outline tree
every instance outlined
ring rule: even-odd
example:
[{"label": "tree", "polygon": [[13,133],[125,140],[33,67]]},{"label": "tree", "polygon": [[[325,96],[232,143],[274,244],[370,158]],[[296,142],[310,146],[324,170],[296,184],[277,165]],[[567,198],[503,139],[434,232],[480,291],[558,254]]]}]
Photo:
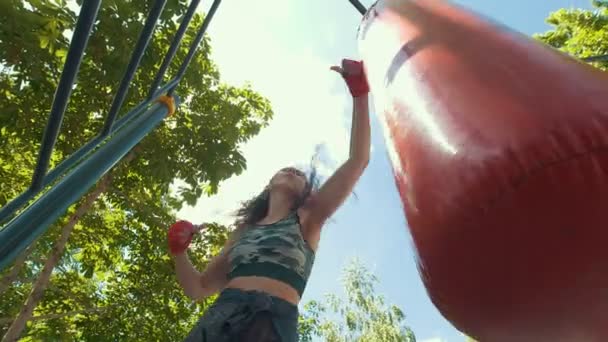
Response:
[{"label": "tree", "polygon": [[[549,45],[579,58],[585,58],[603,55],[608,55],[608,1],[604,0],[596,0],[592,1],[595,8],[594,11],[578,9],[561,9],[550,14],[545,21],[555,28],[544,33],[535,35],[535,38]],[[602,70],[608,70],[608,60],[604,60],[591,63]]]},{"label": "tree", "polygon": [[[346,266],[343,279],[346,296],[346,301],[333,294],[328,294],[323,302],[314,300],[305,304],[303,313],[300,318],[299,330],[302,341],[312,341],[313,336],[317,336],[328,342],[357,341],[381,342],[388,341],[416,342],[415,335],[405,323],[405,315],[397,306],[387,304],[383,296],[378,294],[375,289],[378,279],[359,261],[355,260]],[[331,318],[337,315],[336,319]]]},{"label": "tree", "polygon": [[[1,273],[4,292],[0,298],[0,332],[4,334],[26,302],[33,304],[31,314],[21,315],[27,323],[23,340],[168,340],[181,340],[209,302],[191,303],[178,288],[166,247],[166,227],[175,220],[174,214],[185,203],[194,204],[199,197],[215,193],[222,181],[245,170],[246,162],[240,151],[241,145],[267,125],[272,116],[269,102],[249,87],[237,88],[222,83],[217,68],[210,59],[210,42],[206,37],[176,92],[184,101],[176,113],[145,138],[131,153],[131,158],[118,165],[110,172],[101,192],[92,191],[97,200],[92,202],[90,195],[77,203],[10,269]],[[68,38],[77,16],[63,0],[9,0],[0,2],[0,147],[0,207],[29,186],[50,106],[69,44]],[[65,116],[61,132],[51,159],[51,168],[99,132],[133,47],[152,3],[144,0],[103,1]],[[144,98],[187,6],[187,1],[181,0],[167,3],[152,40],[131,85],[122,113],[133,107]],[[193,248],[192,256],[201,268],[225,241],[228,227],[211,224],[204,238]],[[174,76],[203,19],[199,14],[193,20],[168,74]],[[43,273],[48,279],[38,278]]]}]

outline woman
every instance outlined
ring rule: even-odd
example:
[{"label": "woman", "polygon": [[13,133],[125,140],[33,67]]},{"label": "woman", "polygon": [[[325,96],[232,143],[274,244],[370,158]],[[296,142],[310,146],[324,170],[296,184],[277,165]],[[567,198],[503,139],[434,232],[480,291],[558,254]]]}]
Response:
[{"label": "woman", "polygon": [[351,134],[351,148],[349,158],[318,190],[314,190],[313,176],[309,179],[300,171],[294,168],[284,168],[274,175],[265,190],[258,196],[245,204],[239,212],[237,227],[219,254],[213,258],[202,273],[193,268],[186,251],[193,235],[199,228],[180,222],[172,226],[168,233],[169,247],[175,263],[178,281],[187,296],[196,300],[221,292],[216,301],[205,313],[185,341],[297,341],[298,305],[309,277],[324,222],[343,204],[368,164],[370,149],[370,129],[368,111],[368,98],[369,88],[361,62],[344,59],[342,65],[330,68],[342,75],[353,97],[353,128]]}]

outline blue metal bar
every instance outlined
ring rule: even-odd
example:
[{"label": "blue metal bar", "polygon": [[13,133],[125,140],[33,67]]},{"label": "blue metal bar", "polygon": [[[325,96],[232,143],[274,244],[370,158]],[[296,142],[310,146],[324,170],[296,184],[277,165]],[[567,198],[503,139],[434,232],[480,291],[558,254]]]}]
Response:
[{"label": "blue metal bar", "polygon": [[63,117],[82,59],[92,29],[100,6],[101,0],[93,0],[83,2],[66,59],[60,80],[54,96],[53,102],[47,125],[43,137],[39,156],[32,180],[31,188],[34,192],[40,189],[49,165],[49,161],[62,123]]},{"label": "blue metal bar", "polygon": [[[45,186],[51,183],[73,166],[83,157],[87,154],[99,143],[105,138],[101,135],[94,138],[81,148],[75,152],[63,162],[50,172],[45,180]],[[114,131],[120,130],[128,122],[141,113],[155,100],[162,94],[179,82],[177,79],[173,79],[156,91],[150,99],[143,101],[123,116],[117,120],[114,126]]]},{"label": "blue metal bar", "polygon": [[367,11],[367,9],[357,0],[349,0],[352,5],[364,16]]},{"label": "blue metal bar", "polygon": [[144,54],[152,35],[157,22],[165,5],[167,0],[156,0],[152,8],[149,13],[141,33],[135,47],[126,71],[122,79],[117,92],[114,98],[103,128],[102,131],[102,136],[107,136],[112,132],[112,128],[117,115],[125,99],[132,80]]},{"label": "blue metal bar", "polygon": [[166,54],[162,63],[149,90],[148,99],[151,99],[154,95],[163,79],[164,75],[176,53],[178,48],[190,22],[201,0],[192,0],[192,1],[182,21],[167,53]]},{"label": "blue metal bar", "polygon": [[168,93],[169,90],[175,87],[180,81],[181,80],[176,77],[172,79],[172,80],[168,82],[162,87],[156,91],[153,98],[157,98],[161,95],[167,93]]},{"label": "blue metal bar", "polygon": [[604,61],[608,61],[608,55],[601,55],[597,56],[594,56],[581,59],[586,62],[593,62]]},{"label": "blue metal bar", "polygon": [[31,188],[29,188],[17,197],[6,204],[0,211],[0,225],[3,224],[10,218],[28,201],[36,195],[37,191],[35,191]]},{"label": "blue metal bar", "polygon": [[[60,181],[55,187],[41,197],[8,224],[0,233],[0,271],[7,267],[17,256],[21,252],[37,238],[75,202],[81,197],[105,174],[168,115],[168,108],[162,104],[156,104],[115,134],[103,145],[94,152]],[[175,98],[177,106],[180,98]]]},{"label": "blue metal bar", "polygon": [[[42,189],[52,183],[67,172],[71,168],[75,166],[80,160],[90,152],[104,140],[104,136],[98,135],[92,139],[86,144],[73,153],[47,174],[43,180]],[[179,80],[173,79],[157,90],[150,100],[143,101],[137,106],[131,110],[125,115],[117,120],[114,127],[116,131],[120,130],[125,124],[143,112],[147,108],[149,104],[169,89],[175,86]],[[9,219],[22,207],[38,193],[30,188],[26,191],[0,209],[0,225],[5,223]]]},{"label": "blue metal bar", "polygon": [[[206,16],[194,40],[191,45],[187,55],[180,66],[178,74],[175,78],[181,80],[185,73],[187,68],[194,56],[199,45],[202,40],[207,29],[215,13],[221,2],[221,0],[214,0],[211,6],[209,11]],[[168,95],[172,95],[177,85],[172,88],[168,91]]]}]

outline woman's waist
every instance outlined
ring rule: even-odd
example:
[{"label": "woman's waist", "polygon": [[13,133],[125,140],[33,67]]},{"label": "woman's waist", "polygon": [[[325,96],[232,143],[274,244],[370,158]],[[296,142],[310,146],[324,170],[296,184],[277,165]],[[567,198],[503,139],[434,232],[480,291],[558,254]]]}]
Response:
[{"label": "woman's waist", "polygon": [[[268,286],[272,289],[275,289],[281,293],[287,292],[290,296],[289,298],[293,301],[295,297],[291,295],[293,289],[299,302],[306,286],[308,275],[304,273],[296,268],[289,267],[272,262],[265,261],[263,262],[250,262],[248,263],[242,262],[233,266],[227,276],[229,280],[240,278],[250,279],[253,286]],[[250,281],[246,281],[246,286],[249,286]]]},{"label": "woman's waist", "polygon": [[226,286],[224,291],[232,289],[247,291],[255,291],[262,292],[268,295],[276,298],[296,307],[297,311],[297,306],[301,298],[296,289],[285,283],[274,279],[258,276],[239,276],[230,280]]}]

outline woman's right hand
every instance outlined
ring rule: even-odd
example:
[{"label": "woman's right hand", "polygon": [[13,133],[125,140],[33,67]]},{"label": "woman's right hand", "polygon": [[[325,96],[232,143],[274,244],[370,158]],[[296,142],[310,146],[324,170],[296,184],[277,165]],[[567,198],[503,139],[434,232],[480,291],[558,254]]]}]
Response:
[{"label": "woman's right hand", "polygon": [[190,244],[194,235],[202,229],[204,228],[204,225],[195,225],[188,221],[180,220],[175,223],[169,228],[168,235],[168,242],[170,253],[175,256],[182,254],[186,251]]}]

